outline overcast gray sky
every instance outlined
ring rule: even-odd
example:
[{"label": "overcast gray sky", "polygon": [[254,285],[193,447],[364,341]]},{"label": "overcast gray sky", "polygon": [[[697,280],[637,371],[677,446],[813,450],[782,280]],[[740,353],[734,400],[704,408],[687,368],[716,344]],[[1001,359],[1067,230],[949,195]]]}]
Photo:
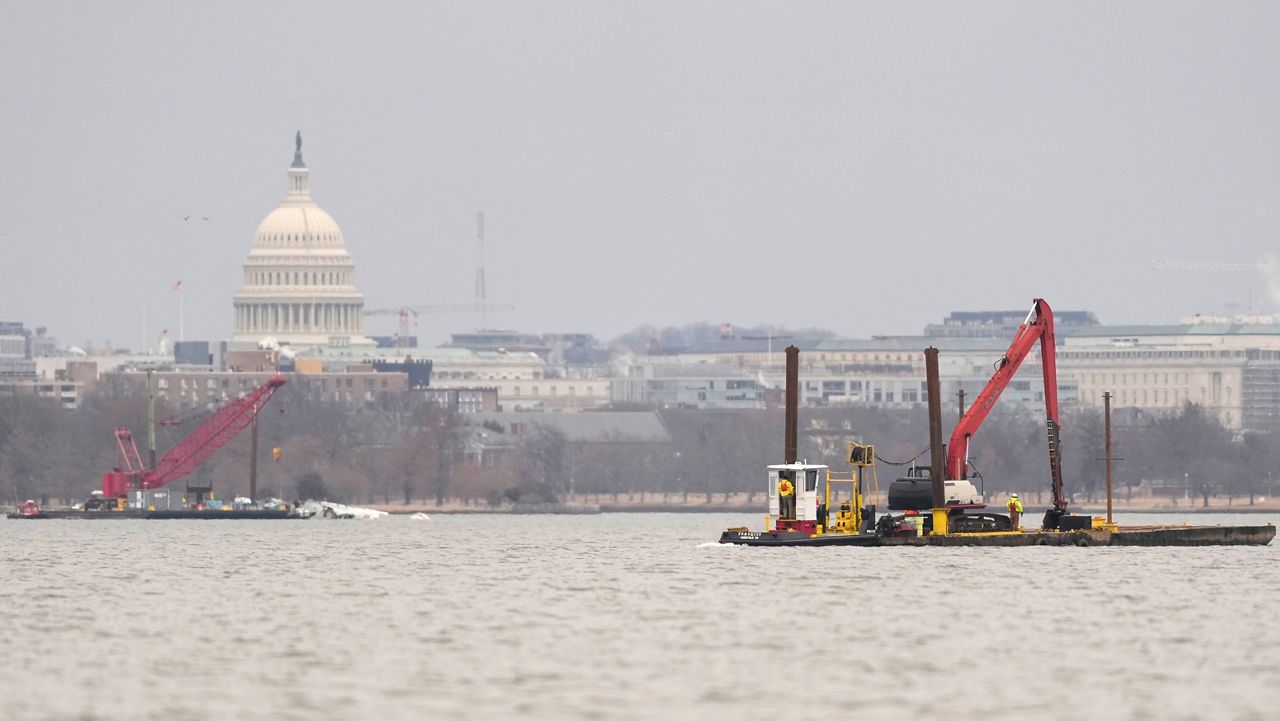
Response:
[{"label": "overcast gray sky", "polygon": [[[257,223],[282,199],[295,129],[302,128],[313,196],[342,226],[368,307],[471,302],[475,262],[474,213],[487,211],[489,299],[517,306],[490,323],[534,331],[589,331],[608,338],[642,323],[675,324],[696,321],[822,326],[845,335],[913,333],[952,310],[1023,308],[1040,295],[1060,309],[1092,309],[1106,322],[1165,322],[1238,304],[1270,305],[1263,276],[1151,271],[1150,258],[1255,261],[1275,251],[1280,233],[1280,3],[549,2],[255,3],[4,3],[0,18],[0,317],[45,326],[65,341],[138,346],[148,305],[150,333],[178,324],[171,282],[185,281],[187,338],[224,339],[232,330],[232,300]],[[435,342],[477,323],[469,316],[422,318],[418,333]],[[394,318],[368,328],[390,334]]]}]

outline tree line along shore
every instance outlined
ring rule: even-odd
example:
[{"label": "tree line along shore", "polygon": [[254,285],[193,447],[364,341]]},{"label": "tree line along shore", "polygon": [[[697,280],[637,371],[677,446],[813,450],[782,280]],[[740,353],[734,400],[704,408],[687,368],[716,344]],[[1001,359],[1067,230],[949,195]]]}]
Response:
[{"label": "tree line along shore", "polygon": [[[763,507],[764,469],[782,457],[782,409],[720,411],[616,406],[598,431],[565,432],[545,413],[520,413],[519,423],[501,424],[406,397],[353,409],[287,384],[259,416],[259,495],[288,499],[321,498],[400,509],[498,509],[531,504],[591,505],[603,508],[654,507],[750,509]],[[1280,433],[1232,434],[1200,406],[1189,404],[1165,415],[1117,414],[1112,423],[1116,508],[1175,510],[1204,507],[1237,510],[1271,506],[1280,465]],[[52,398],[0,396],[0,503],[13,504],[27,498],[73,503],[99,486],[102,473],[118,464],[113,430],[126,426],[145,439],[147,399],[106,386],[75,410],[62,410]],[[801,409],[799,457],[844,472],[849,440],[875,444],[881,490],[913,461],[927,464],[927,417],[921,408],[825,407]],[[1011,491],[1034,501],[1050,487],[1043,418],[1025,408],[998,406],[972,442],[971,458],[987,497],[995,502]],[[1065,408],[1061,433],[1065,483],[1076,508],[1097,507],[1105,501],[1103,420],[1098,410]],[[191,476],[226,498],[248,494],[251,438],[247,431],[232,441]],[[158,449],[163,453],[211,411],[174,409],[159,403]],[[647,413],[648,427],[661,430],[633,437],[614,420]]]}]

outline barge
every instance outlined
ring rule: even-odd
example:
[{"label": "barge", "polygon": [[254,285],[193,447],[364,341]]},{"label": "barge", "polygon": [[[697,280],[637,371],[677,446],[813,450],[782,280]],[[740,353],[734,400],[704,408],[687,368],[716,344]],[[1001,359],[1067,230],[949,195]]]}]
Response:
[{"label": "barge", "polygon": [[[279,500],[258,504],[256,481],[257,417],[264,406],[287,381],[278,374],[251,391],[224,404],[160,458],[156,459],[155,438],[156,434],[154,376],[147,371],[149,464],[144,462],[130,429],[118,427],[114,433],[120,461],[119,465],[102,474],[101,489],[92,491],[86,501],[68,509],[44,510],[33,500],[27,500],[14,512],[6,515],[11,519],[81,519],[85,520],[128,519],[271,520],[307,517]],[[189,505],[185,496],[181,508],[171,508],[170,484],[187,476],[239,433],[251,426],[254,430],[251,457],[249,498],[238,498],[229,503],[215,499],[210,484],[187,485],[187,495],[194,497]],[[275,448],[272,456],[279,461],[281,449]],[[165,423],[175,426],[181,419]]]},{"label": "barge", "polygon": [[306,518],[295,509],[284,503],[263,506],[239,507],[228,504],[213,507],[168,509],[149,507],[145,508],[87,503],[77,508],[47,510],[42,508],[31,499],[21,504],[16,511],[6,514],[7,518],[16,520],[25,519],[121,520],[128,519],[167,520],[277,520]]},{"label": "barge", "polygon": [[77,510],[55,510],[43,511],[38,515],[25,515],[18,512],[6,514],[8,519],[63,519],[86,520],[118,520],[133,519],[156,520],[271,520],[302,519],[300,515],[290,510],[270,509],[229,509],[225,510],[195,509],[151,510],[143,509],[127,509],[122,511],[101,512]]},{"label": "barge", "polygon": [[1275,538],[1276,526],[1268,524],[1260,526],[1125,526],[1069,531],[1051,531],[952,533],[944,535],[879,535],[875,533],[853,534],[842,533],[810,534],[788,531],[752,532],[745,528],[731,528],[722,533],[720,543],[754,546],[785,547],[858,546],[871,547],[936,546],[951,547],[958,546],[1015,547],[1038,546],[1266,546]]},{"label": "barge", "polygon": [[[721,533],[720,543],[765,547],[904,546],[1156,546],[1267,545],[1275,538],[1276,526],[1120,526],[1112,522],[1109,396],[1105,396],[1108,512],[1105,518],[1070,513],[1062,483],[1053,313],[1045,300],[1037,298],[1007,351],[996,364],[996,371],[968,411],[963,413],[947,444],[943,444],[937,348],[924,350],[930,438],[928,474],[912,474],[895,482],[888,495],[889,512],[877,518],[875,506],[866,504],[869,492],[879,497],[874,446],[849,442],[848,462],[853,468],[847,478],[824,465],[797,461],[797,438],[799,350],[793,345],[786,349],[784,464],[768,467],[766,490],[769,504],[762,532],[736,526]],[[1008,515],[986,511],[981,495],[968,479],[970,442],[991,408],[1038,342],[1043,372],[1046,427],[1053,502],[1037,530],[1021,528],[1022,505],[1015,495],[1008,505]]]}]

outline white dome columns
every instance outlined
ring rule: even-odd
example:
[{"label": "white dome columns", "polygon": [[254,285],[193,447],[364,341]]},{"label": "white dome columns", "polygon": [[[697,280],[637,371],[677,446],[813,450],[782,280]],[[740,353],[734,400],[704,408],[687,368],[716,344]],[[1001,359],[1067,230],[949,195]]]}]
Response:
[{"label": "white dome columns", "polygon": [[302,334],[324,336],[363,335],[363,304],[358,302],[335,302],[318,298],[313,300],[302,302],[295,300],[273,302],[269,301],[250,300],[236,301],[236,336],[250,336],[286,338],[291,334]]}]

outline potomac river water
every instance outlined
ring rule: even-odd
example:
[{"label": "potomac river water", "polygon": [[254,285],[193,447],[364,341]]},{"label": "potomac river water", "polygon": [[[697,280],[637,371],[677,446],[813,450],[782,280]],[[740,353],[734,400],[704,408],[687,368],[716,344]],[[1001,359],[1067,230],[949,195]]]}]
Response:
[{"label": "potomac river water", "polygon": [[[1007,719],[1275,719],[1280,712],[1280,548],[893,548],[757,549],[714,544],[725,526],[761,524],[755,515],[610,514],[594,516],[436,516],[426,522],[398,516],[376,521],[0,521],[0,719],[31,719],[758,719],[783,717]],[[1277,513],[1224,516],[1128,516],[1124,522],[1275,523]]]}]

